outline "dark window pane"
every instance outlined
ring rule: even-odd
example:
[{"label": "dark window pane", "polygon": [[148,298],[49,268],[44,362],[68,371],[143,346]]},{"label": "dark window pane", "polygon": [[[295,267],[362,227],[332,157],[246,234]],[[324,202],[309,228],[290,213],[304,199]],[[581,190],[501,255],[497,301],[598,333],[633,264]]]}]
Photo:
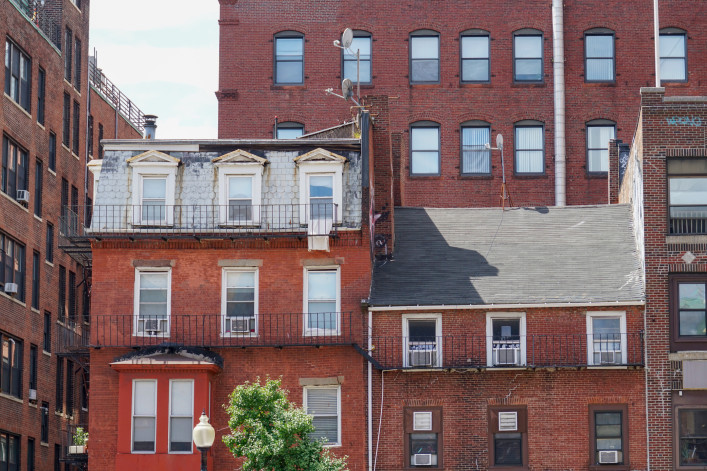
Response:
[{"label": "dark window pane", "polygon": [[519,433],[496,433],[494,436],[494,461],[496,466],[507,465],[522,465],[522,435]]}]

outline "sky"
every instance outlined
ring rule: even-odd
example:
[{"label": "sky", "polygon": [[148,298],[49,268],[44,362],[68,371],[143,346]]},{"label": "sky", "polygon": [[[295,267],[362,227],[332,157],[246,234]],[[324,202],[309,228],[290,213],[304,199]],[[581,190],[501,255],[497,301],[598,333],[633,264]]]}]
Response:
[{"label": "sky", "polygon": [[120,2],[98,0],[90,3],[90,55],[96,49],[98,65],[113,83],[146,114],[158,115],[156,137],[160,139],[215,139],[217,135],[217,101],[215,95],[218,85],[218,28],[219,2],[215,0],[195,2],[191,0],[120,0]]}]

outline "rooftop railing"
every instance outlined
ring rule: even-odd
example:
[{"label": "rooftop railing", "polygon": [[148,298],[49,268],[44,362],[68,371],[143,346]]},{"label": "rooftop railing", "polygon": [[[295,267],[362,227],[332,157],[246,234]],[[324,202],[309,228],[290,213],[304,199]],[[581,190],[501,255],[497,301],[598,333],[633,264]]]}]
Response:
[{"label": "rooftop railing", "polygon": [[642,332],[594,335],[588,334],[537,334],[501,339],[486,336],[460,335],[420,338],[386,336],[374,337],[371,355],[383,369],[460,369],[513,368],[618,367],[636,367],[644,365]]},{"label": "rooftop railing", "polygon": [[144,114],[118,87],[113,84],[96,64],[96,60],[89,60],[89,83],[97,90],[110,102],[114,105],[119,113],[141,132],[143,132],[145,121]]},{"label": "rooftop railing", "polygon": [[160,345],[165,343],[204,348],[239,347],[331,346],[361,344],[363,332],[361,317],[350,312],[328,312],[324,313],[263,313],[251,316],[223,316],[219,314],[173,314],[169,316],[137,316],[132,314],[116,315],[92,315],[92,329],[89,345],[94,348],[109,347],[122,347],[137,348]]},{"label": "rooftop railing", "polygon": [[[336,235],[339,207],[331,202],[310,204],[238,205],[95,205],[88,211],[81,207],[64,209],[60,223],[60,232],[70,238],[92,238],[96,239],[111,238],[227,238],[260,237],[269,235],[288,236],[325,236]],[[87,224],[80,223],[79,214],[87,214]]]},{"label": "rooftop railing", "polygon": [[62,24],[63,8],[61,0],[11,0],[29,19],[33,23],[37,26],[54,45],[60,50],[62,49]]}]

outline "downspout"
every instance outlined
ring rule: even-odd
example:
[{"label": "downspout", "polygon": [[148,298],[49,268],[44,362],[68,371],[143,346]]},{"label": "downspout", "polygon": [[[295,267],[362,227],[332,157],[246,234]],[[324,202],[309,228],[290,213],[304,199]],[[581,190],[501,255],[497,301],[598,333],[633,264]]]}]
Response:
[{"label": "downspout", "polygon": [[[373,470],[373,448],[372,433],[373,429],[372,422],[372,363],[369,361],[367,366],[368,370],[367,385],[368,393],[367,397],[368,419],[368,469]],[[368,353],[372,352],[372,312],[369,308],[368,313]]]},{"label": "downspout", "polygon": [[660,69],[660,65],[659,36],[659,9],[658,0],[653,0],[654,18],[654,28],[655,70],[655,74],[656,80],[655,87],[661,87]]},{"label": "downspout", "polygon": [[555,206],[565,206],[566,202],[566,153],[565,130],[565,80],[564,73],[563,0],[552,0],[553,51],[553,70],[554,92],[554,122],[555,126],[554,135],[555,165]]}]

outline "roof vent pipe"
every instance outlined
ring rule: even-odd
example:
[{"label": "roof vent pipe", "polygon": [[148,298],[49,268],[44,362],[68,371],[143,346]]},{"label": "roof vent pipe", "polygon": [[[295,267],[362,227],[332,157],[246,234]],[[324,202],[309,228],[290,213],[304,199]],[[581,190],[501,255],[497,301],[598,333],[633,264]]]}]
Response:
[{"label": "roof vent pipe", "polygon": [[555,206],[565,206],[566,202],[566,153],[565,130],[565,82],[564,71],[563,0],[552,0],[553,51],[553,70],[554,92],[554,122],[555,126],[554,135],[555,165]]},{"label": "roof vent pipe", "polygon": [[157,125],[156,124],[156,119],[159,117],[155,115],[144,115],[145,122],[144,129],[145,139],[155,139]]}]

